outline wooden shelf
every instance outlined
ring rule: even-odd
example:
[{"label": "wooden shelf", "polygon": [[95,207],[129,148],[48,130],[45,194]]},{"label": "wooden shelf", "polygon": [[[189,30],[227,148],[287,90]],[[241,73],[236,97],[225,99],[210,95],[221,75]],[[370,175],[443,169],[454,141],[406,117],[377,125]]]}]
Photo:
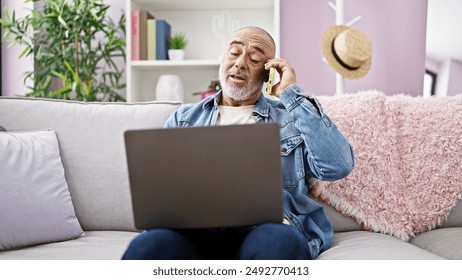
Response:
[{"label": "wooden shelf", "polygon": [[219,66],[220,62],[217,60],[191,60],[175,61],[163,60],[159,61],[153,60],[142,60],[138,61],[132,61],[130,65],[134,68],[159,68],[170,69],[175,68],[180,69],[193,68],[214,68]]},{"label": "wooden shelf", "polygon": [[235,0],[231,1],[227,0],[191,0],[187,1],[183,0],[133,0],[132,2],[140,6],[146,7],[147,9],[158,10],[218,10],[229,9],[227,10],[246,9],[273,8],[274,6],[274,0]]},{"label": "wooden shelf", "polygon": [[[155,92],[156,84],[160,76],[166,74],[178,75],[182,81],[185,93],[185,103],[195,102],[199,101],[199,97],[193,93],[206,90],[212,79],[217,79],[220,62],[219,58],[222,54],[228,37],[234,29],[246,26],[260,26],[268,30],[273,36],[279,51],[279,12],[280,0],[142,0],[126,0],[126,14],[131,15],[131,11],[140,9],[147,10],[158,19],[164,19],[170,23],[172,33],[181,32],[186,34],[189,43],[186,49],[186,60],[180,61],[159,60],[127,61],[127,85],[126,96],[128,102],[146,101],[155,100]],[[127,57],[131,58],[131,33],[127,32]],[[131,17],[127,15],[126,27],[127,31],[131,31]]]}]

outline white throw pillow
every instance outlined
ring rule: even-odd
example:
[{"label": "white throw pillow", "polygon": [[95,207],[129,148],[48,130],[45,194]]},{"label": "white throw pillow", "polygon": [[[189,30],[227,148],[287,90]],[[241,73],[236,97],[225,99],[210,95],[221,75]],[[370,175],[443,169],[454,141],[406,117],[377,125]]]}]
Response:
[{"label": "white throw pillow", "polygon": [[41,131],[19,132],[0,132],[0,251],[38,244],[68,240],[84,236],[84,233],[77,219],[65,178],[63,165],[61,159],[57,137],[54,131],[46,130]]}]

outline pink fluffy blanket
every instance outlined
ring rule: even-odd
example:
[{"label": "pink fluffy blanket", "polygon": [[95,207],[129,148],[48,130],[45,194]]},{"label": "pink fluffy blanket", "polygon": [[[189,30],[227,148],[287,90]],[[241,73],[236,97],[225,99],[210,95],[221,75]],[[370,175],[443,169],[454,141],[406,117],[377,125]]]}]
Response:
[{"label": "pink fluffy blanket", "polygon": [[351,216],[367,230],[389,234],[407,241],[418,233],[431,229],[445,220],[450,210],[462,197],[462,97],[442,97],[434,98],[412,97],[404,95],[388,96],[376,91],[369,91],[335,97],[318,97],[325,111],[337,125],[353,146],[356,163],[355,168],[349,176],[341,180],[333,182],[325,182],[317,181],[311,191],[313,195],[325,201],[346,216]]}]

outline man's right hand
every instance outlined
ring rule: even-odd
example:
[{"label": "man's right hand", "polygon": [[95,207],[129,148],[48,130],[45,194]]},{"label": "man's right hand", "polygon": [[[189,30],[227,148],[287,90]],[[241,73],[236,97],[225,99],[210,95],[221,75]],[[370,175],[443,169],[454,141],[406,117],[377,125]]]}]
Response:
[{"label": "man's right hand", "polygon": [[296,77],[294,68],[288,63],[283,59],[279,58],[275,58],[268,61],[265,65],[265,69],[269,71],[270,68],[275,68],[278,72],[280,77],[280,81],[276,84],[273,85],[272,93],[277,97],[280,97],[283,91],[287,88],[296,83]]}]

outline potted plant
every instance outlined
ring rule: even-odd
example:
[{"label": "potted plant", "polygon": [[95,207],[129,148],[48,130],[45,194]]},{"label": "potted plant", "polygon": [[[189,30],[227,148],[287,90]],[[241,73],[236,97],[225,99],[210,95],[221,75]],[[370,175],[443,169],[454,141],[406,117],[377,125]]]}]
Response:
[{"label": "potted plant", "polygon": [[186,36],[182,33],[177,33],[174,35],[169,37],[168,41],[169,51],[168,49],[169,60],[183,60],[185,55],[185,51],[184,50],[186,47],[188,42]]},{"label": "potted plant", "polygon": [[[68,99],[73,99],[85,101],[123,101],[124,97],[118,92],[126,86],[122,81],[123,69],[119,69],[118,61],[125,65],[125,15],[122,16],[116,25],[106,14],[110,6],[103,4],[101,0],[45,0],[43,7],[38,10],[34,9],[29,15],[23,18],[17,18],[13,10],[12,14],[5,8],[4,17],[0,22],[4,31],[3,39],[9,41],[11,45],[20,45],[24,47],[20,57],[33,57],[36,70],[25,73],[25,81],[32,80],[34,85],[26,96]],[[39,0],[24,0],[24,2],[36,2]]]}]

